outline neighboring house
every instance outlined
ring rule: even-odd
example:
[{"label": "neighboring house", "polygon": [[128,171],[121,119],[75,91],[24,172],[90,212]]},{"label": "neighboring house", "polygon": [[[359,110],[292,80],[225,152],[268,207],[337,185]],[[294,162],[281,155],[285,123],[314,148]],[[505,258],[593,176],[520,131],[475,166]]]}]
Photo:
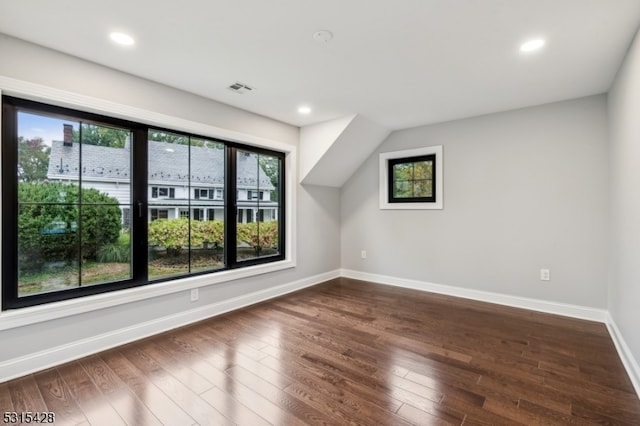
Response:
[{"label": "neighboring house", "polygon": [[[149,141],[148,188],[148,220],[186,218],[197,220],[224,220],[224,150],[217,149]],[[131,155],[128,143],[125,148],[117,148],[75,143],[68,141],[52,141],[47,180],[78,184],[81,167],[82,186],[96,189],[117,199],[123,214],[123,226],[128,227],[132,206],[130,182],[131,172]],[[278,203],[271,200],[271,193],[275,188],[259,163],[256,154],[239,155],[237,163],[238,221],[244,223],[256,221],[270,221],[278,219]],[[189,171],[189,155],[191,167]]]}]

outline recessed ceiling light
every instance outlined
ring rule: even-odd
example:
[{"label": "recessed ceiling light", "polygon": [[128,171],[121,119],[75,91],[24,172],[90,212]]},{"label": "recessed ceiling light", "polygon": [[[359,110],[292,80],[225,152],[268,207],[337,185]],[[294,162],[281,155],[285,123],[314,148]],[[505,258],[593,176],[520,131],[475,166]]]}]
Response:
[{"label": "recessed ceiling light", "polygon": [[135,40],[130,35],[120,32],[112,32],[109,36],[112,41],[116,43],[121,45],[130,46],[134,44]]},{"label": "recessed ceiling light", "polygon": [[320,31],[316,31],[313,35],[313,39],[317,42],[322,43],[327,43],[333,38],[333,34],[331,31],[327,30],[318,30]]},{"label": "recessed ceiling light", "polygon": [[520,51],[523,52],[531,52],[537,50],[541,48],[545,45],[545,40],[543,39],[533,39],[523,43],[520,47]]},{"label": "recessed ceiling light", "polygon": [[305,114],[304,115],[312,113],[311,112],[311,108],[307,106],[302,106],[298,108],[298,112],[301,114]]}]

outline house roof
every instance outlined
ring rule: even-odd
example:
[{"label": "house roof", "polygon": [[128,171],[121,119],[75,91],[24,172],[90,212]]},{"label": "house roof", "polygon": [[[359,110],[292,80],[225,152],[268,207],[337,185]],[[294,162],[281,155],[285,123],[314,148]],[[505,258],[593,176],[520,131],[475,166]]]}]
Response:
[{"label": "house roof", "polygon": [[[149,166],[148,164],[149,183],[158,184],[175,185],[189,183],[193,186],[222,186],[224,182],[224,150],[218,149],[150,141],[148,149]],[[130,150],[126,148],[117,148],[85,144],[74,143],[66,147],[62,141],[52,141],[47,179],[68,180],[77,180],[80,166],[82,163],[82,178],[94,181],[115,181],[128,180],[131,174],[130,165]],[[257,161],[257,156],[240,154],[237,161],[238,177],[237,187],[242,188],[259,188],[269,190],[275,189],[269,178]],[[80,150],[82,150],[82,162],[80,162]],[[189,156],[191,160],[191,170],[189,170]]]}]

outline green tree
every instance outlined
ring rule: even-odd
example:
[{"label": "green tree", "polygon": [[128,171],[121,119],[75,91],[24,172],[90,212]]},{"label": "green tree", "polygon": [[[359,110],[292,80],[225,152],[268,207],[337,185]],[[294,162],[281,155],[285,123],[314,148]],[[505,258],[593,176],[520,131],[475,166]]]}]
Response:
[{"label": "green tree", "polygon": [[119,148],[124,148],[127,140],[130,136],[130,132],[127,130],[102,126],[86,123],[81,123],[81,131],[74,129],[73,132],[73,142],[80,142],[80,132],[82,137],[82,143],[86,144],[110,147]]},{"label": "green tree", "polygon": [[18,179],[22,182],[35,182],[44,180],[47,175],[49,162],[50,148],[45,145],[42,138],[25,139],[21,135],[18,140]]},{"label": "green tree", "polygon": [[178,134],[161,131],[150,129],[148,135],[149,141],[169,143],[173,143],[183,145],[189,145],[189,137],[185,135],[180,135]]},{"label": "green tree", "polygon": [[79,251],[83,260],[95,259],[97,251],[104,245],[117,242],[121,228],[121,214],[117,200],[102,193],[95,189],[86,188],[81,191],[83,205],[79,205],[80,194],[78,185],[58,183],[29,183],[21,182],[18,187],[18,195],[20,203],[18,221],[18,246],[19,266],[22,271],[37,269],[47,261],[68,261],[77,260]]},{"label": "green tree", "polygon": [[413,162],[400,163],[393,165],[394,196],[398,198],[419,197],[427,197],[432,195],[432,185],[433,161],[411,161]]},{"label": "green tree", "polygon": [[259,155],[258,160],[260,166],[265,173],[269,178],[271,182],[276,189],[271,192],[271,201],[278,201],[278,193],[277,189],[279,186],[280,166],[280,162],[279,158],[270,156],[263,155]]},{"label": "green tree", "polygon": [[169,143],[183,145],[190,145],[196,147],[201,147],[218,149],[222,149],[224,145],[218,142],[211,140],[172,133],[155,130],[151,129],[149,132],[148,137],[149,141]]}]

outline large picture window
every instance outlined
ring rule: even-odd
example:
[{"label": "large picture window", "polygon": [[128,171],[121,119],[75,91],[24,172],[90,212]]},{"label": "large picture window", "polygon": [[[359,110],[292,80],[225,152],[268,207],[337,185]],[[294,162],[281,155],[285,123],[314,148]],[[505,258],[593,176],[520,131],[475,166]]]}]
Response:
[{"label": "large picture window", "polygon": [[146,126],[142,124],[3,96],[2,137],[2,245],[3,310],[78,297],[194,275],[210,273],[284,259],[284,154],[242,144]]}]

